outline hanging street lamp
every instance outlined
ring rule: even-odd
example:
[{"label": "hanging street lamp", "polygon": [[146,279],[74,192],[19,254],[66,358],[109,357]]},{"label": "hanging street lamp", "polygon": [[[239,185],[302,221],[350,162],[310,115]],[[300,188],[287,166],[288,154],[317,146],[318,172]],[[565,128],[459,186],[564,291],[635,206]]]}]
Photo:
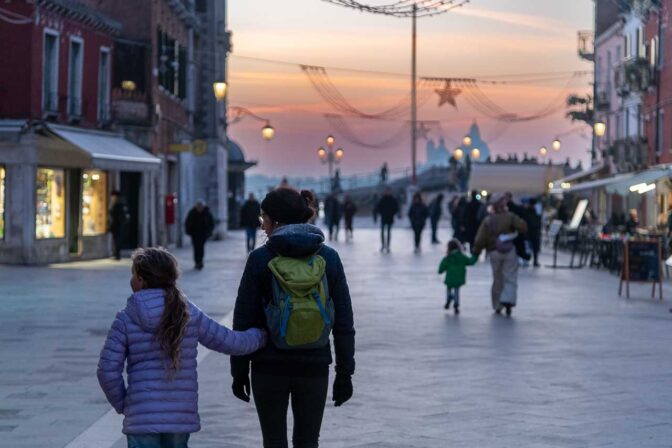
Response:
[{"label": "hanging street lamp", "polygon": [[223,81],[218,81],[213,83],[213,89],[216,100],[219,102],[223,101],[225,99],[227,91],[227,83]]},{"label": "hanging street lamp", "polygon": [[545,157],[547,155],[548,151],[546,147],[544,146],[542,146],[539,150],[540,155],[543,157]]},{"label": "hanging street lamp", "polygon": [[605,135],[606,131],[606,125],[603,121],[599,121],[595,123],[594,124],[594,132],[597,137],[602,137]]},{"label": "hanging street lamp", "polygon": [[460,147],[456,148],[454,152],[453,157],[458,161],[462,159],[464,155],[464,152]]},{"label": "hanging street lamp", "polygon": [[561,147],[561,142],[557,137],[552,143],[552,149],[556,152],[560,151]]},{"label": "hanging street lamp", "polygon": [[477,160],[481,159],[480,158],[480,150],[477,148],[473,148],[471,152],[472,159]]},{"label": "hanging street lamp", "polygon": [[270,122],[266,122],[266,124],[262,129],[262,138],[267,141],[270,141],[273,137],[275,132],[274,128],[270,125]]},{"label": "hanging street lamp", "polygon": [[470,135],[465,135],[463,139],[463,143],[465,147],[467,147],[471,146],[472,142],[472,137],[471,139]]}]

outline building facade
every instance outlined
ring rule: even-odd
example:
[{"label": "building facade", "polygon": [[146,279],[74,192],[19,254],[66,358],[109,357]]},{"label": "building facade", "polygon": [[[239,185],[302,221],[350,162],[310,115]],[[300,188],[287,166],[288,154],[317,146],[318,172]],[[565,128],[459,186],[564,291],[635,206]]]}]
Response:
[{"label": "building facade", "polygon": [[111,85],[115,45],[114,40],[121,30],[121,25],[83,2],[61,0],[17,1],[3,3],[3,12],[13,20],[0,22],[0,60],[13,62],[0,65],[0,262],[34,264],[110,256],[110,240],[107,232],[110,191],[127,189],[132,198],[132,217],[125,227],[125,241],[130,245],[151,244],[155,231],[151,226],[154,216],[151,204],[159,160],[112,130],[110,109]]}]

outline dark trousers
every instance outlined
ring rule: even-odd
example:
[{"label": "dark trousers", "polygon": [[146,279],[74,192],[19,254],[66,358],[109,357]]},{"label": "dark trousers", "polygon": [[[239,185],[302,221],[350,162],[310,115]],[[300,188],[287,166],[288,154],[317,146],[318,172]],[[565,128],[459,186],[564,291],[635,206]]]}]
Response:
[{"label": "dark trousers", "polygon": [[256,240],[257,228],[255,227],[246,227],[246,247],[248,252],[250,252],[255,249],[256,244]]},{"label": "dark trousers", "polygon": [[392,223],[386,223],[381,221],[381,238],[382,248],[387,249],[389,249],[390,246],[391,234]]},{"label": "dark trousers", "polygon": [[186,433],[182,434],[164,433],[157,434],[149,434],[127,435],[128,448],[188,448],[188,441],[190,434]]},{"label": "dark trousers", "polygon": [[319,437],[328,389],[328,376],[317,377],[277,376],[256,372],[252,370],[252,391],[262,431],[264,448],[288,448],[287,431],[287,415],[289,400],[291,400],[294,423],[292,440],[294,448],[317,448],[319,444]]},{"label": "dark trousers", "polygon": [[203,264],[204,252],[204,248],[206,240],[205,238],[196,237],[192,237],[192,241],[194,261],[197,266],[202,266]]},{"label": "dark trousers", "polygon": [[437,233],[438,229],[438,225],[439,221],[437,220],[433,220],[432,218],[431,223],[432,237],[432,241],[433,243],[437,243],[438,242]]},{"label": "dark trousers", "polygon": [[121,246],[121,232],[113,232],[111,233],[112,237],[112,246],[113,254],[114,258],[118,260],[122,257],[120,256]]},{"label": "dark trousers", "polygon": [[420,248],[423,229],[424,228],[413,228],[414,235],[415,247],[416,249]]},{"label": "dark trousers", "polygon": [[337,240],[340,227],[338,220],[337,222],[330,222],[328,227],[329,229],[329,240]]}]

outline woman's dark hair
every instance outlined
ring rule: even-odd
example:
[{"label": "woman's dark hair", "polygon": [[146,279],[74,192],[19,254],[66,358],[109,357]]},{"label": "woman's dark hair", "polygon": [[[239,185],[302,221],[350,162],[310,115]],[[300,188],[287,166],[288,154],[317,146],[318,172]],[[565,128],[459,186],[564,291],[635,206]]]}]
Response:
[{"label": "woman's dark hair", "polygon": [[457,239],[453,239],[449,241],[448,246],[448,251],[451,252],[455,250],[459,250],[460,248],[460,243]]},{"label": "woman's dark hair", "polygon": [[292,188],[286,187],[282,187],[269,192],[261,204],[262,211],[269,216],[272,220],[281,224],[298,224],[307,222],[315,215],[315,198],[312,192],[305,190],[299,192]]},{"label": "woman's dark hair", "polygon": [[157,248],[140,248],[134,251],[132,258],[133,263],[132,268],[136,276],[142,278],[147,288],[163,289],[165,293],[165,301],[164,310],[155,337],[159,342],[165,355],[170,361],[169,368],[172,374],[180,370],[181,345],[189,319],[187,299],[175,283],[179,275],[177,261],[166,249],[159,247]]},{"label": "woman's dark hair", "polygon": [[422,196],[420,192],[416,192],[415,194],[414,192],[413,199],[412,197],[413,202],[422,202]]}]

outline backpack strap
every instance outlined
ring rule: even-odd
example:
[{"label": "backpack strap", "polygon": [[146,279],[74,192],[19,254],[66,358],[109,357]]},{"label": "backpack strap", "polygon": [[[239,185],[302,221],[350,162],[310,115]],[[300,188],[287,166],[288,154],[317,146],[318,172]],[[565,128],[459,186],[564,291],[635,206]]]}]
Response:
[{"label": "backpack strap", "polygon": [[328,316],[320,299],[320,297],[317,291],[313,290],[312,292],[312,296],[316,303],[321,314],[326,325],[331,325],[331,321]]},{"label": "backpack strap", "polygon": [[287,329],[289,316],[293,308],[290,295],[286,293],[285,300],[285,305],[283,309],[281,321],[280,333],[283,338],[286,336]]}]

